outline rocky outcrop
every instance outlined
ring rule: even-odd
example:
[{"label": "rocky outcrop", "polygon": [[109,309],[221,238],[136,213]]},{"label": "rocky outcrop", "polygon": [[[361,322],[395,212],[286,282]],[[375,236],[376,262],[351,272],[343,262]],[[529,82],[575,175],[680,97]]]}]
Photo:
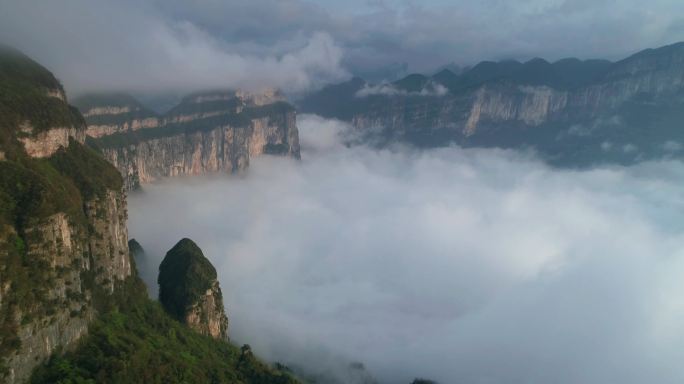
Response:
[{"label": "rocky outcrop", "polygon": [[184,321],[191,328],[202,334],[210,336],[219,339],[227,339],[228,321],[223,309],[222,296],[218,281],[214,281],[210,287],[198,298],[196,303],[187,310]]},{"label": "rocky outcrop", "polygon": [[155,117],[148,117],[146,118],[135,118],[125,121],[120,124],[92,124],[88,126],[87,135],[91,137],[97,138],[118,133],[147,128],[154,128],[159,126],[159,119]]},{"label": "rocky outcrop", "polygon": [[249,106],[263,106],[276,103],[277,102],[285,102],[286,100],[284,96],[280,91],[276,89],[270,88],[258,93],[252,93],[241,90],[236,91],[235,96],[242,101],[243,104]]},{"label": "rocky outcrop", "polygon": [[19,138],[23,145],[26,152],[30,157],[39,158],[45,158],[51,156],[59,149],[68,147],[70,138],[74,139],[82,143],[85,141],[85,132],[72,127],[56,127],[36,133],[29,123],[25,123],[21,128],[22,135]]},{"label": "rocky outcrop", "polygon": [[[94,124],[95,120],[87,117],[89,135],[93,131],[92,143],[99,148],[103,154],[122,173],[128,190],[164,177],[202,174],[221,171],[232,172],[243,170],[248,166],[251,158],[264,154],[275,154],[299,158],[299,142],[296,124],[296,113],[293,108],[284,102],[280,93],[273,91],[257,95],[238,92],[213,92],[191,95],[185,98],[183,102],[163,116],[157,117],[157,123],[133,128],[134,122],[123,120],[106,129]],[[101,111],[106,107],[96,107]]]},{"label": "rocky outcrop", "polygon": [[159,268],[159,299],[167,312],[199,333],[219,339],[226,339],[228,334],[228,320],[224,310],[221,290],[217,278],[216,270],[199,248],[192,240],[186,238],[178,242],[166,255]]},{"label": "rocky outcrop", "polygon": [[462,132],[466,136],[470,136],[476,133],[480,121],[486,119],[492,122],[503,122],[518,121],[530,126],[539,126],[548,120],[549,116],[563,109],[567,105],[568,97],[567,92],[558,91],[546,86],[520,86],[512,90],[493,89],[484,85],[476,94]]}]

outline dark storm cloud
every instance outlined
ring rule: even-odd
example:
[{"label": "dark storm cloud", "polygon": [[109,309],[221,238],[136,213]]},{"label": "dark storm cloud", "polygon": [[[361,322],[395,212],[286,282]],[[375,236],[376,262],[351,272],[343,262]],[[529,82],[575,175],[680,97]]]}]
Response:
[{"label": "dark storm cloud", "polygon": [[[574,383],[675,384],[684,381],[684,283],[683,164],[678,162],[648,163],[630,168],[607,168],[582,171],[555,170],[527,155],[508,151],[450,148],[419,152],[399,148],[381,151],[341,145],[338,136],[344,124],[305,115],[300,122],[303,153],[301,163],[277,157],[255,159],[244,177],[214,177],[177,179],[146,187],[146,193],[129,198],[130,232],[149,252],[154,270],[163,255],[181,236],[195,239],[217,268],[231,322],[231,339],[251,344],[257,353],[267,358],[305,367],[309,372],[326,369],[335,361],[362,361],[384,383],[408,383],[418,375],[446,383]],[[164,213],[171,211],[184,222],[170,221]]]}]

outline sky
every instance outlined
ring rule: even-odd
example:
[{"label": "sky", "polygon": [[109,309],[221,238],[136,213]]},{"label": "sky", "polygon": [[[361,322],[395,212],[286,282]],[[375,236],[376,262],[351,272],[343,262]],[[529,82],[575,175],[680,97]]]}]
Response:
[{"label": "sky", "polygon": [[358,73],[375,78],[390,77],[407,71],[430,72],[450,62],[464,67],[484,60],[545,58],[552,60],[566,57],[618,59],[640,50],[684,40],[684,2],[677,0],[520,0],[427,0],[423,1],[389,0],[308,1],[304,0],[59,0],[46,2],[37,0],[0,0],[0,41],[19,48],[55,72],[72,95],[92,90],[116,90],[143,93],[184,92],[210,87],[281,88],[289,92],[304,92]]},{"label": "sky", "polygon": [[[299,116],[302,162],[272,156],[253,159],[246,174],[171,179],[145,186],[143,192],[129,195],[129,232],[147,251],[146,262],[139,263],[146,281],[154,288],[157,267],[166,251],[184,236],[194,239],[217,269],[230,322],[230,338],[237,343],[249,343],[259,356],[312,372],[344,375],[347,363],[360,361],[380,383],[410,383],[414,377],[425,377],[441,383],[559,383],[674,384],[684,382],[684,279],[684,223],[684,165],[680,162],[651,162],[628,167],[604,167],[581,171],[551,168],[530,154],[505,150],[447,148],[419,151],[398,146],[382,150],[340,144],[349,127],[340,122],[307,115]],[[182,218],[183,226],[168,218],[167,211]],[[361,384],[343,375],[346,384]]]}]

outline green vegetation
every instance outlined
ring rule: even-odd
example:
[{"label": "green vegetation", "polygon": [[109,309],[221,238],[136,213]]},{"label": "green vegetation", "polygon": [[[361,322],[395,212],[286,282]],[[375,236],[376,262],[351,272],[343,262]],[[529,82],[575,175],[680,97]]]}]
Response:
[{"label": "green vegetation", "polygon": [[212,282],[218,278],[215,268],[203,254],[201,250],[192,240],[185,238],[177,243],[166,255],[159,268],[159,300],[166,310],[178,320],[182,320],[188,307],[195,303],[211,286]]},{"label": "green vegetation", "polygon": [[3,296],[3,309],[0,313],[0,379],[7,373],[7,368],[2,359],[18,349],[21,343],[17,333],[18,327],[15,316],[16,310],[21,310],[34,316],[40,316],[45,314],[45,309],[35,304],[44,299],[49,287],[51,276],[44,271],[47,267],[44,263],[27,259],[24,240],[8,227],[0,227],[0,266],[0,281],[8,281],[11,275],[12,287],[10,294]]},{"label": "green vegetation", "polygon": [[123,186],[122,178],[119,172],[99,154],[90,148],[84,146],[72,139],[67,150],[62,149],[52,156],[49,160],[51,164],[65,175],[71,179],[86,199],[102,196],[107,190],[120,191]]},{"label": "green vegetation", "polygon": [[428,82],[428,78],[426,76],[418,74],[411,74],[393,83],[396,88],[408,92],[419,92],[425,87]]},{"label": "green vegetation", "polygon": [[[122,180],[116,169],[91,150],[73,140],[67,149],[62,149],[48,159],[33,159],[20,152],[10,161],[0,161],[0,266],[0,281],[12,281],[12,287],[3,297],[3,310],[0,316],[0,359],[19,347],[15,314],[20,310],[23,314],[22,321],[28,321],[32,318],[46,317],[52,305],[47,300],[49,288],[54,284],[54,277],[46,260],[36,260],[28,257],[26,244],[39,244],[43,239],[36,238],[37,234],[27,230],[49,216],[61,212],[65,213],[71,222],[81,226],[86,233],[89,229],[84,210],[84,201],[96,197],[107,189],[118,190],[122,189]],[[0,366],[0,374],[4,373]]]},{"label": "green vegetation", "polygon": [[84,221],[83,201],[100,196],[107,190],[120,190],[123,184],[121,177],[117,170],[103,159],[99,154],[71,139],[68,149],[61,149],[49,159],[34,159],[22,154],[17,155],[13,161],[0,161],[0,224],[8,224],[14,227],[21,233],[31,220],[37,220],[59,212],[64,212],[74,221]]},{"label": "green vegetation", "polygon": [[298,382],[287,373],[278,371],[261,362],[253,356],[247,345],[240,349],[228,343],[198,334],[170,317],[158,303],[148,299],[140,280],[132,278],[122,290],[117,306],[101,316],[91,325],[88,336],[83,339],[75,350],[55,357],[44,366],[37,369],[32,376],[31,383],[75,384],[80,383],[242,383],[265,384],[293,384]]},{"label": "green vegetation", "polygon": [[33,128],[33,134],[44,131],[51,127],[78,126],[84,126],[85,122],[76,109],[71,107],[63,101],[55,97],[48,96],[48,91],[57,91],[63,93],[63,88],[57,79],[46,69],[20,52],[8,47],[0,46],[0,148],[7,146],[11,137],[15,135],[18,126],[27,120]]},{"label": "green vegetation", "polygon": [[[100,195],[107,189],[120,190],[123,184],[119,173],[99,155],[73,139],[67,149],[63,148],[49,158],[41,159],[28,157],[18,138],[32,133],[20,131],[21,124],[27,122],[33,127],[32,134],[54,127],[73,127],[85,129],[85,123],[77,110],[58,97],[48,96],[48,93],[63,93],[62,87],[50,72],[21,53],[10,48],[0,47],[0,149],[4,159],[0,160],[0,281],[11,284],[10,289],[3,293],[0,315],[0,363],[9,354],[20,347],[18,313],[23,324],[39,319],[49,319],[61,303],[50,296],[50,290],[55,284],[55,280],[66,268],[54,270],[46,259],[29,257],[29,246],[35,247],[43,242],[40,232],[31,230],[37,225],[45,223],[45,218],[60,212],[66,214],[69,222],[79,228],[79,233],[87,236],[91,229],[87,224],[84,202]],[[6,367],[0,367],[0,377],[6,373]],[[77,310],[72,316],[80,315]]]},{"label": "green vegetation", "polygon": [[144,108],[133,96],[125,93],[92,93],[82,95],[72,100],[72,104],[82,111],[85,112],[93,108],[103,106],[121,107]]},{"label": "green vegetation", "polygon": [[165,116],[170,117],[195,114],[209,113],[217,111],[235,111],[237,107],[241,105],[240,99],[233,97],[229,99],[206,101],[199,103],[190,102],[186,97],[183,102],[171,109]]}]

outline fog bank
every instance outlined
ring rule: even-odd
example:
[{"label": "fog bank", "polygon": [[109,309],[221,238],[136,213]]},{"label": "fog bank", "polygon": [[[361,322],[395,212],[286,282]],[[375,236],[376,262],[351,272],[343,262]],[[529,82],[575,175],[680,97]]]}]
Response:
[{"label": "fog bank", "polygon": [[247,175],[182,178],[145,186],[145,192],[131,194],[129,201],[130,236],[141,242],[152,262],[144,267],[155,269],[166,251],[182,237],[192,237],[217,268],[229,316],[231,338],[238,343],[249,343],[257,354],[272,360],[302,366],[314,372],[334,361],[362,361],[382,383],[408,383],[415,377],[426,377],[443,383],[681,383],[684,379],[684,225],[684,166],[677,162],[647,163],[628,168],[604,168],[581,172],[551,169],[530,155],[508,151],[450,148],[416,152],[402,147],[379,151],[359,146],[346,149],[337,138],[344,124],[301,115],[299,124],[303,150],[301,163],[274,156],[253,160]]}]

